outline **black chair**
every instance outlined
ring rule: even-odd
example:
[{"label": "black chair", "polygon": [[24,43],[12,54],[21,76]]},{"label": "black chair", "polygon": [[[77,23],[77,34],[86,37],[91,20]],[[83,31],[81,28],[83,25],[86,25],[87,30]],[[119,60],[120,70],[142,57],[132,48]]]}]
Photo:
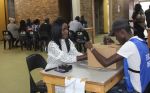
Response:
[{"label": "black chair", "polygon": [[44,69],[46,67],[47,63],[43,57],[39,54],[33,54],[27,57],[26,58],[28,68],[30,77],[30,93],[34,93],[38,92],[43,93],[47,93],[47,88],[45,83],[41,80],[39,82],[35,83],[30,72],[35,69],[38,68],[43,68]]},{"label": "black chair", "polygon": [[75,34],[76,38],[75,36],[76,46],[77,50],[81,52],[86,52],[86,50],[85,45],[84,47],[85,42],[89,41],[89,36],[87,32],[85,31],[76,31],[76,36]]},{"label": "black chair", "polygon": [[24,46],[25,47],[27,48],[27,43],[28,39],[27,32],[25,31],[21,31],[19,35],[19,39],[21,48],[22,51]]},{"label": "black chair", "polygon": [[8,41],[9,48],[10,50],[13,46],[12,47],[13,39],[11,32],[10,34],[10,32],[5,30],[5,31],[2,32],[3,36],[4,45],[4,49],[6,49],[6,44]]},{"label": "black chair", "polygon": [[74,31],[70,30],[69,32],[69,36],[70,40],[74,42],[75,44],[76,40],[76,33]]},{"label": "black chair", "polygon": [[39,36],[38,32],[32,31],[29,32],[30,38],[30,47],[29,45],[30,49],[33,47],[35,51],[39,49]]}]

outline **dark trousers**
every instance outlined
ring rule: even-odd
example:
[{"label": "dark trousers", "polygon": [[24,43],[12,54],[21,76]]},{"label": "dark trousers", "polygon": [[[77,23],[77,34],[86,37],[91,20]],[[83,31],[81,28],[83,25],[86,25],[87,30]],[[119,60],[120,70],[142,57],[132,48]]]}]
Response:
[{"label": "dark trousers", "polygon": [[122,80],[111,89],[106,93],[140,93],[136,91],[130,92],[128,92],[125,85],[125,80]]}]

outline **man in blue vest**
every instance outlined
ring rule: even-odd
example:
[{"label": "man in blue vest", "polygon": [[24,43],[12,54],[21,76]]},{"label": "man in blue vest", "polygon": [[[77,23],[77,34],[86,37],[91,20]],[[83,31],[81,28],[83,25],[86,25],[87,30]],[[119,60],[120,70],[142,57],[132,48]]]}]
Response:
[{"label": "man in blue vest", "polygon": [[146,93],[148,92],[144,92],[150,81],[150,60],[149,49],[145,40],[142,39],[137,36],[132,36],[131,30],[129,25],[128,21],[123,19],[119,19],[114,22],[112,26],[112,32],[110,33],[113,33],[118,41],[122,44],[121,48],[117,51],[118,52],[110,57],[111,58],[106,58],[99,53],[92,45],[90,42],[86,43],[86,47],[89,48],[99,62],[105,67],[106,67],[116,62],[121,62],[118,60],[124,60],[124,64],[125,86],[124,90],[120,92],[109,92],[112,93]]}]

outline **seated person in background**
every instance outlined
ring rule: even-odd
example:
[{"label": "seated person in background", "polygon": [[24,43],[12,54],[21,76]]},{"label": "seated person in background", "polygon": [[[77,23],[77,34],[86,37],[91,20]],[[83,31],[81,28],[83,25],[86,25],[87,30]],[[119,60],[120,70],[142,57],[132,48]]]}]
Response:
[{"label": "seated person in background", "polygon": [[26,25],[28,30],[32,30],[32,23],[30,19],[28,18],[26,21]]},{"label": "seated person in background", "polygon": [[13,39],[12,47],[13,45],[14,47],[14,43],[16,40],[15,46],[17,46],[19,39],[18,41],[19,37],[19,32],[18,31],[19,27],[18,27],[16,23],[15,25],[15,19],[13,18],[9,18],[9,24],[7,26],[8,32],[9,30],[12,35]]},{"label": "seated person in background", "polygon": [[83,27],[81,23],[80,22],[80,18],[81,17],[77,16],[76,15],[75,20],[71,21],[69,24],[69,30],[74,32],[78,31],[83,30]]},{"label": "seated person in background", "polygon": [[[90,42],[86,43],[86,47],[89,48],[99,62],[105,67],[109,66],[114,63],[116,62],[120,62],[120,60],[124,59],[124,68],[125,82],[126,86],[125,88],[123,83],[123,88],[119,89],[114,88],[116,92],[111,92],[111,91],[108,93],[133,93],[144,92],[147,86],[150,81],[150,73],[149,75],[150,69],[150,60],[149,49],[146,42],[142,39],[137,36],[132,36],[130,27],[127,20],[121,19],[115,21],[112,26],[112,32],[115,36],[116,38],[122,46],[118,51],[117,53],[113,55],[109,58],[106,58],[99,53],[92,45]],[[120,91],[121,90],[125,92],[118,92],[116,91]],[[147,91],[146,93],[148,93]]]},{"label": "seated person in background", "polygon": [[51,38],[51,25],[49,19],[50,18],[47,18],[43,21],[45,22],[41,24],[39,32],[40,39],[46,41],[46,44],[47,46]]},{"label": "seated person in background", "polygon": [[53,23],[52,28],[52,35],[51,40],[48,45],[48,60],[47,58],[48,63],[45,69],[48,69],[56,67],[65,63],[73,63],[78,61],[87,59],[87,55],[85,54],[84,56],[82,53],[78,52],[73,43],[69,38],[68,40],[68,27],[67,23],[63,20],[64,19],[60,17]]},{"label": "seated person in background", "polygon": [[38,32],[40,28],[40,20],[39,19],[35,19],[33,22],[32,26],[32,30],[36,32]]},{"label": "seated person in background", "polygon": [[18,31],[20,32],[18,33],[25,31],[26,32],[27,31],[27,27],[25,21],[26,20],[21,20],[20,22],[20,26]]}]

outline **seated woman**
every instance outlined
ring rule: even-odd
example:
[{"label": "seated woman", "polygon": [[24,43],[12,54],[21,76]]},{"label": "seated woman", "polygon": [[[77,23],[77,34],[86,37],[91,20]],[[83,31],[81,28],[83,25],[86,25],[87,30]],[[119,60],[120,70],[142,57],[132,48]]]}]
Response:
[{"label": "seated woman", "polygon": [[51,40],[48,45],[48,60],[47,58],[48,63],[45,69],[48,69],[56,67],[66,63],[73,63],[78,61],[87,59],[87,55],[85,54],[81,54],[83,53],[78,52],[73,43],[68,37],[68,26],[66,22],[60,17],[53,23],[52,28],[52,35]]}]

